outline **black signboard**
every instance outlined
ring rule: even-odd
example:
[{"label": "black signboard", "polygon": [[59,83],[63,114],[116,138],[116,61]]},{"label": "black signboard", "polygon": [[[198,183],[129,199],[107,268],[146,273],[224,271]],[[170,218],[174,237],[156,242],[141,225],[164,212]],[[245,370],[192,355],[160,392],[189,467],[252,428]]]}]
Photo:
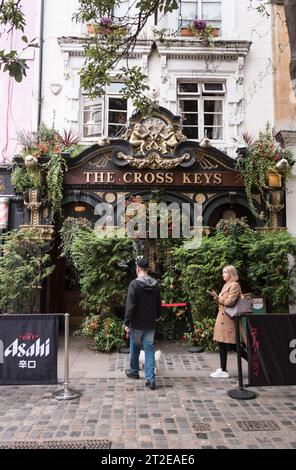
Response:
[{"label": "black signboard", "polygon": [[58,317],[49,315],[20,315],[14,316],[4,315],[0,315],[0,385],[22,385],[53,384],[57,384],[57,359],[58,337]]},{"label": "black signboard", "polygon": [[249,369],[249,385],[253,386],[292,385],[296,385],[296,315],[290,315],[286,314],[274,315],[267,315],[247,316],[248,353]]}]

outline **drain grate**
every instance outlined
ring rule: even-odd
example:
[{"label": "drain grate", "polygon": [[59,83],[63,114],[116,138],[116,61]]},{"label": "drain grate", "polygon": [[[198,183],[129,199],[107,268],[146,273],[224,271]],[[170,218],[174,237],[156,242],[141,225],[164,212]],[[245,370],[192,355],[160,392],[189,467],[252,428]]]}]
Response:
[{"label": "drain grate", "polygon": [[198,432],[206,432],[211,431],[211,427],[210,424],[206,423],[196,423],[193,425],[193,429]]},{"label": "drain grate", "polygon": [[273,421],[238,421],[237,423],[241,430],[244,431],[276,431],[280,430],[280,427]]},{"label": "drain grate", "polygon": [[64,441],[12,441],[0,442],[0,449],[111,449],[112,442],[108,440],[88,440],[82,441],[72,440]]}]

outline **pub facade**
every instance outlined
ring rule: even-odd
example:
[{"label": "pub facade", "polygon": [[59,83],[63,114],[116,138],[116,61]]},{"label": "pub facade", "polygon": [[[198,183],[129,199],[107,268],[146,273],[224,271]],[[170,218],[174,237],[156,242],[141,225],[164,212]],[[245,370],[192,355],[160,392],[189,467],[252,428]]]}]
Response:
[{"label": "pub facade", "polygon": [[[108,205],[115,215],[115,226],[118,208],[125,207],[125,202],[137,197],[143,202],[147,202],[157,193],[161,193],[162,200],[167,206],[173,203],[181,207],[185,207],[190,219],[190,226],[195,226],[194,214],[194,205],[199,204],[202,209],[202,220],[203,232],[207,234],[214,230],[221,219],[230,220],[245,217],[250,226],[263,231],[267,216],[270,221],[270,229],[285,228],[285,192],[280,182],[270,186],[263,199],[259,192],[253,194],[253,202],[259,217],[254,216],[249,207],[242,178],[236,168],[236,161],[211,145],[209,138],[198,143],[189,140],[182,131],[180,117],[174,115],[166,109],[160,107],[151,117],[145,118],[138,113],[132,118],[124,135],[119,138],[108,139],[90,147],[73,159],[69,154],[62,154],[68,168],[64,175],[63,192],[63,218],[72,217],[82,217],[88,219],[94,228],[100,218],[97,208],[99,204]],[[40,309],[45,312],[58,312],[69,311],[77,320],[77,325],[83,313],[80,306],[80,293],[79,286],[67,264],[59,255],[59,226],[54,226],[48,222],[48,209],[34,188],[28,191],[24,201],[14,190],[10,182],[11,167],[1,167],[1,191],[0,202],[2,231],[23,227],[41,230],[44,238],[49,242],[51,255],[56,268],[43,289],[40,302]],[[25,166],[24,159],[16,157],[14,165]],[[267,199],[271,204],[266,205]]]}]

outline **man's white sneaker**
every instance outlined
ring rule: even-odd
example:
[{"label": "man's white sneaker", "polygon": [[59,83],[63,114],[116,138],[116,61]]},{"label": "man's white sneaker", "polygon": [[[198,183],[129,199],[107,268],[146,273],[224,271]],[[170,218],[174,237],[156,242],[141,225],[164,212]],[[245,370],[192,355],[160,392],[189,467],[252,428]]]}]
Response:
[{"label": "man's white sneaker", "polygon": [[230,377],[228,372],[224,371],[223,372],[221,368],[219,369],[217,369],[214,373],[210,374],[210,377],[215,378],[219,378],[224,379],[225,377],[225,379]]}]

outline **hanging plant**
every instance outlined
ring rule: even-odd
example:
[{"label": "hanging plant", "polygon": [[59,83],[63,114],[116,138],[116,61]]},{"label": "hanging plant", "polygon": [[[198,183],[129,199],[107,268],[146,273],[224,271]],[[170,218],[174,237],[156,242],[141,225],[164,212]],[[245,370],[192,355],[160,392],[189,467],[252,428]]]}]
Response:
[{"label": "hanging plant", "polygon": [[11,182],[17,194],[18,193],[23,193],[32,186],[32,181],[27,172],[26,168],[17,166],[12,172],[11,178]]},{"label": "hanging plant", "polygon": [[62,241],[61,244],[61,257],[65,257],[67,263],[73,263],[73,259],[72,248],[74,239],[79,232],[86,229],[91,229],[91,224],[89,220],[85,218],[80,218],[68,217],[64,222],[61,230],[60,231]]},{"label": "hanging plant", "polygon": [[55,216],[57,215],[61,216],[62,214],[63,185],[63,180],[65,171],[67,171],[67,165],[65,160],[60,154],[56,154],[52,156],[47,165],[47,174],[46,179],[48,191],[48,200],[51,205],[51,210],[50,217],[53,222]]},{"label": "hanging plant", "polygon": [[259,134],[259,139],[255,142],[249,144],[245,155],[238,160],[237,168],[244,180],[245,188],[246,193],[250,209],[255,216],[258,217],[258,213],[252,199],[252,192],[255,187],[260,193],[264,201],[266,202],[264,191],[269,188],[268,181],[268,173],[271,172],[280,176],[280,174],[275,166],[281,159],[285,158],[289,164],[289,168],[285,175],[288,176],[291,172],[291,168],[295,161],[292,152],[282,147],[275,139],[271,132],[269,123],[268,122],[265,131],[261,131]]}]

